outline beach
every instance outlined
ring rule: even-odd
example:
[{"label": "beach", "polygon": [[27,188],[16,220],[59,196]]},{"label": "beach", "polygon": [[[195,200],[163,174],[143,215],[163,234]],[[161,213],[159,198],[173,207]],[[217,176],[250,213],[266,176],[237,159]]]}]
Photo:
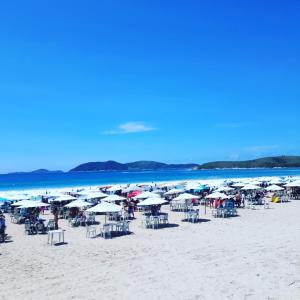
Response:
[{"label": "beach", "polygon": [[[39,235],[29,236],[24,233],[24,225],[11,224],[7,216],[7,232],[12,241],[0,245],[1,282],[0,299],[168,299],[300,299],[300,225],[299,221],[300,201],[295,200],[287,203],[271,203],[269,210],[259,206],[255,209],[238,209],[238,217],[226,218],[212,218],[210,208],[204,215],[204,207],[200,207],[201,222],[195,224],[182,222],[183,212],[170,212],[168,205],[162,208],[169,213],[170,226],[156,230],[147,230],[141,227],[141,214],[136,212],[136,219],[131,222],[130,229],[133,233],[129,235],[111,239],[95,238],[86,238],[84,227],[73,228],[69,227],[66,220],[59,220],[59,226],[65,229],[65,244],[56,246],[47,246],[47,235]],[[45,218],[51,217],[49,211]],[[96,216],[101,221],[102,216]]]}]

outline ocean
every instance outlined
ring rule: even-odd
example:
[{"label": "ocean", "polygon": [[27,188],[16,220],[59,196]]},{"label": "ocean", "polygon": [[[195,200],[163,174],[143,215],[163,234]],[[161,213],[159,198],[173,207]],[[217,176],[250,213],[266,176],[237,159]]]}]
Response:
[{"label": "ocean", "polygon": [[98,172],[85,173],[83,172],[75,173],[59,173],[37,174],[32,173],[22,174],[10,174],[0,175],[0,190],[4,191],[45,188],[56,188],[76,186],[108,185],[112,184],[123,183],[156,182],[195,179],[195,180],[199,179],[238,178],[268,176],[300,176],[300,168],[280,168],[276,169],[229,169],[207,170],[167,170],[145,171],[130,171]]}]

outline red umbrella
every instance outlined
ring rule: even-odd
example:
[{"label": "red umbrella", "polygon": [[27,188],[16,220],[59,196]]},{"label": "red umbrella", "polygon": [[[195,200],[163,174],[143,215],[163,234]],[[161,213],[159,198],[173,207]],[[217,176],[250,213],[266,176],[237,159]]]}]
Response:
[{"label": "red umbrella", "polygon": [[134,197],[142,193],[140,192],[142,191],[131,191],[133,192],[129,193],[127,197],[130,198]]}]

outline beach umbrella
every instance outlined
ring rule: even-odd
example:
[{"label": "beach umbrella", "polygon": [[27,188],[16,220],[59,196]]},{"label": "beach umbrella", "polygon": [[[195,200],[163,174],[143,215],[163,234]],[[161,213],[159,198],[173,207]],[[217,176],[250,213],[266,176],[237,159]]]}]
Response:
[{"label": "beach umbrella", "polygon": [[144,192],[134,197],[134,199],[145,199],[151,197],[160,197],[159,195],[154,192],[151,192],[148,191]]},{"label": "beach umbrella", "polygon": [[200,197],[198,196],[187,193],[182,193],[184,194],[181,194],[172,200],[175,201],[188,200],[197,199]]},{"label": "beach umbrella", "polygon": [[35,190],[37,191],[33,191],[28,194],[28,196],[33,197],[38,197],[43,196],[47,193],[45,191],[39,190],[41,191]]},{"label": "beach umbrella", "polygon": [[124,197],[122,197],[114,194],[112,195],[107,196],[104,200],[105,202],[109,202],[122,201],[126,200],[126,198]]},{"label": "beach umbrella", "polygon": [[30,197],[28,196],[17,194],[14,195],[6,196],[6,199],[12,201],[28,200]]},{"label": "beach umbrella", "polygon": [[266,188],[265,189],[265,190],[270,191],[281,191],[285,189],[281,187],[276,185],[272,185]]},{"label": "beach umbrella", "polygon": [[291,182],[285,185],[285,187],[300,187],[300,180],[298,181],[299,180],[292,182]]},{"label": "beach umbrella", "polygon": [[243,183],[236,183],[231,185],[234,187],[239,188],[246,186],[245,185],[247,184]]},{"label": "beach umbrella", "polygon": [[31,208],[42,207],[46,207],[50,206],[49,204],[40,202],[38,201],[29,201],[25,203],[24,203],[20,206],[18,207],[21,208]]},{"label": "beach umbrella", "polygon": [[110,192],[114,192],[122,190],[122,187],[120,186],[111,186],[111,187],[106,190],[106,191]]},{"label": "beach umbrella", "polygon": [[64,206],[64,207],[71,208],[83,208],[89,206],[93,205],[92,204],[86,201],[79,199],[73,201],[72,202],[65,205]]},{"label": "beach umbrella", "polygon": [[215,192],[211,194],[206,196],[207,199],[226,199],[229,197],[225,194],[220,192]]},{"label": "beach umbrella", "polygon": [[220,187],[216,190],[219,192],[226,192],[234,190],[235,189],[227,186],[222,186],[224,187]]},{"label": "beach umbrella", "polygon": [[132,198],[137,196],[142,193],[140,192],[142,191],[134,191],[130,192],[127,196],[128,198]]},{"label": "beach umbrella", "polygon": [[137,206],[144,206],[161,205],[167,203],[167,201],[161,198],[157,197],[150,197],[137,204]]},{"label": "beach umbrella", "polygon": [[100,191],[96,191],[98,192],[91,192],[85,195],[87,196],[83,197],[86,199],[98,199],[107,197],[108,195]]},{"label": "beach umbrella", "polygon": [[257,190],[262,188],[256,185],[250,184],[248,184],[246,185],[242,188],[240,189],[243,190]]},{"label": "beach umbrella", "polygon": [[21,200],[17,202],[11,204],[11,206],[20,206],[28,204],[34,202],[33,200]]},{"label": "beach umbrella", "polygon": [[175,195],[179,194],[184,193],[184,189],[178,189],[174,188],[165,193],[163,194],[167,196],[168,195]]},{"label": "beach umbrella", "polygon": [[272,179],[269,183],[273,185],[279,185],[283,183],[281,179],[277,178],[273,178],[275,179]]},{"label": "beach umbrella", "polygon": [[103,213],[107,213],[120,212],[122,208],[122,207],[113,203],[104,202],[104,201],[99,204],[86,210],[88,212]]},{"label": "beach umbrella", "polygon": [[136,185],[130,185],[130,186],[122,190],[122,193],[128,193],[134,191],[143,191],[143,188],[140,187]]},{"label": "beach umbrella", "polygon": [[69,201],[76,200],[77,198],[70,195],[63,195],[61,196],[60,196],[54,199],[55,202],[60,202]]}]

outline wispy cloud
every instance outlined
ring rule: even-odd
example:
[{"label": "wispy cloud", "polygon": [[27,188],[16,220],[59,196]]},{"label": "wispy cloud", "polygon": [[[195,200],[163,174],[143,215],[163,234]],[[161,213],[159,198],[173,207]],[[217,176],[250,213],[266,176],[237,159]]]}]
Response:
[{"label": "wispy cloud", "polygon": [[116,134],[127,134],[134,133],[147,132],[156,130],[156,128],[145,125],[143,122],[129,122],[121,124],[115,129],[103,132],[103,134],[111,135]]}]

